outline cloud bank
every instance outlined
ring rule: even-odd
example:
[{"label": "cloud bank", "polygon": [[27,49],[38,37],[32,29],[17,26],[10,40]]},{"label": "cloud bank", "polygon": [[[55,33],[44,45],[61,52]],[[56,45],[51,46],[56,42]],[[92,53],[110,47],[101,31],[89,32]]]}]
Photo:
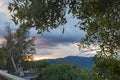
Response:
[{"label": "cloud bank", "polygon": [[[30,37],[35,36],[36,38],[35,45],[36,45],[35,47],[37,52],[37,56],[35,57],[42,58],[57,58],[62,57],[75,55],[75,56],[80,54],[81,53],[78,48],[73,45],[72,43],[75,42],[79,43],[80,40],[84,37],[86,33],[80,30],[78,26],[76,28],[75,26],[78,22],[79,20],[76,19],[71,17],[71,13],[70,15],[66,15],[67,19],[67,23],[65,25],[61,25],[57,28],[52,30],[49,31],[51,32],[46,32],[42,34],[44,35],[37,34],[37,29],[36,31],[33,27],[30,31]],[[8,2],[12,0],[0,0],[0,38],[1,36],[0,41],[1,44],[4,40],[3,37],[5,33],[4,26],[5,28],[5,23],[7,22],[11,22],[12,24],[12,26],[14,29],[13,25],[14,26],[13,22],[10,19],[10,14],[7,8],[8,6]],[[62,33],[63,28],[65,29],[64,33]]]}]

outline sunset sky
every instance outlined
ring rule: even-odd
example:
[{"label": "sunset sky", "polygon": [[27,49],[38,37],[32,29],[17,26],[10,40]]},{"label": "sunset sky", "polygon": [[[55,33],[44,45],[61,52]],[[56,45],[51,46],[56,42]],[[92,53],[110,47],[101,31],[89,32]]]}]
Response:
[{"label": "sunset sky", "polygon": [[[30,33],[31,31],[30,36],[35,36],[37,38],[35,42],[36,46],[35,46],[38,56],[37,54],[36,59],[43,58],[58,58],[68,56],[74,56],[72,55],[76,56],[78,55],[81,56],[91,56],[91,55],[93,56],[94,54],[88,54],[87,52],[83,52],[84,50],[83,51],[81,50],[79,51],[78,47],[74,46],[73,43],[73,42],[75,43],[79,43],[80,40],[85,36],[85,32],[81,31],[78,27],[74,27],[75,25],[78,21],[77,19],[74,19],[70,16],[72,15],[67,15],[67,21],[68,21],[66,25],[64,25],[65,30],[64,34],[62,34],[63,26],[61,26],[54,30],[49,31],[51,32],[46,32],[42,35],[38,34],[35,33],[38,32],[34,29],[32,29],[31,28]],[[15,27],[14,23],[10,20],[10,14],[7,8],[8,4],[8,1],[11,1],[9,0],[0,0],[0,43],[4,40],[3,37],[5,34],[5,29],[4,31],[5,24],[6,22],[10,22],[13,27],[14,29]],[[95,53],[94,51],[93,53]]]}]

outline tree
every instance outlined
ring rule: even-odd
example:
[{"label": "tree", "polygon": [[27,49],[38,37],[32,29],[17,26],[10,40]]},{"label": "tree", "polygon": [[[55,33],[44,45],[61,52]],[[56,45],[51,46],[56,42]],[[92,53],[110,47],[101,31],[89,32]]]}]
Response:
[{"label": "tree", "polygon": [[[108,79],[111,80],[113,77],[114,76],[114,79],[117,80],[119,79],[120,74],[116,72],[117,73],[113,73],[116,71],[115,67],[117,67],[118,72],[120,69],[119,64],[118,64],[120,60],[119,55],[120,45],[119,40],[120,42],[120,28],[119,23],[120,25],[120,19],[118,19],[120,11],[119,9],[119,5],[120,1],[116,0],[96,0],[94,1],[90,0],[85,3],[78,9],[78,13],[74,13],[74,15],[76,15],[78,19],[82,19],[80,27],[81,29],[86,31],[87,32],[86,36],[82,41],[85,43],[89,43],[89,44],[93,43],[97,43],[99,45],[100,49],[101,50],[97,52],[98,54],[94,57],[95,65],[94,69],[95,71],[95,75],[100,78],[104,80],[104,79]],[[113,75],[116,75],[116,78],[115,76]]]},{"label": "tree", "polygon": [[[79,13],[74,14],[75,16],[76,14],[79,19],[83,18],[82,19],[81,23],[80,28],[86,31],[87,32],[86,37],[82,40],[87,42],[89,43],[93,43],[97,42],[99,45],[100,46],[102,55],[107,56],[108,56],[107,54],[109,54],[109,56],[113,57],[115,57],[115,56],[118,52],[116,51],[118,51],[120,47],[120,42],[119,44],[120,38],[120,29],[119,25],[120,21],[118,18],[119,16],[119,12],[120,12],[118,4],[120,3],[120,1],[116,0],[114,0],[114,2],[111,0],[99,0],[91,1],[91,0],[84,3],[83,2],[83,6],[80,7],[79,12]],[[85,11],[86,10],[88,11]]]},{"label": "tree", "polygon": [[1,46],[0,51],[0,69],[3,69],[1,70],[6,69],[6,67],[7,61],[6,63],[7,59],[7,53],[6,55],[4,46]]},{"label": "tree", "polygon": [[10,3],[8,8],[9,8],[10,11],[13,12],[15,11],[14,15],[12,15],[13,19],[12,20],[17,24],[21,23],[19,24],[23,25],[25,25],[21,27],[27,28],[31,28],[33,27],[37,29],[38,31],[38,33],[43,33],[45,31],[49,31],[49,30],[57,27],[61,24],[65,24],[66,23],[66,19],[64,18],[66,10],[66,9],[63,8],[65,7],[67,2],[64,0],[65,1],[61,0],[56,0],[58,1],[54,0],[23,0],[25,1],[18,0],[14,0],[13,3]]},{"label": "tree", "polygon": [[[45,68],[51,65],[47,62],[45,61],[23,61],[22,66],[23,64],[23,69],[26,70],[34,69],[35,70],[39,71],[43,68]],[[28,67],[28,65],[29,65],[29,66]]]},{"label": "tree", "polygon": [[100,57],[94,57],[98,59],[94,59],[95,63],[94,71],[96,76],[95,76],[95,80],[105,80],[103,79],[114,80],[112,79],[116,80],[119,80],[120,78],[120,60],[118,60],[114,58],[108,58],[110,59],[106,58]]},{"label": "tree", "polygon": [[70,64],[64,63],[59,63],[61,64],[57,64],[49,66],[42,71],[41,72],[35,80],[93,80],[92,74],[88,71],[83,69],[80,69]]},{"label": "tree", "polygon": [[31,53],[32,55],[35,50],[34,47],[34,38],[30,39],[28,39],[28,31],[26,30],[20,29],[22,28],[17,29],[15,33],[11,31],[13,30],[10,28],[10,24],[7,24],[5,30],[6,28],[6,31],[7,35],[5,36],[6,42],[5,46],[8,56],[11,61],[7,61],[10,62],[11,62],[13,67],[14,67],[15,72],[21,76],[23,76],[22,64],[21,66],[23,59],[23,57],[27,55],[25,54]]},{"label": "tree", "polygon": [[35,28],[39,31],[37,32],[43,33],[44,31],[58,27],[59,25],[63,25],[66,23],[66,19],[65,14],[70,13],[72,13],[74,17],[76,17],[81,20],[80,21],[78,24],[80,25],[80,29],[84,30],[87,32],[86,37],[83,41],[87,41],[89,43],[93,42],[97,42],[100,43],[100,48],[101,46],[102,51],[106,52],[105,49],[107,49],[113,56],[113,53],[116,53],[116,50],[119,49],[120,45],[119,40],[120,42],[120,33],[119,35],[120,30],[119,23],[120,23],[119,16],[120,11],[119,9],[119,5],[120,1],[116,0],[83,0],[78,1],[76,0],[35,0],[23,0],[25,1],[19,0],[14,0],[13,2],[9,4],[9,10],[14,13],[12,16],[14,22],[20,24],[22,28],[23,27],[26,28],[26,29],[34,27]]},{"label": "tree", "polygon": [[[83,39],[82,40],[83,43],[91,44],[93,43],[97,43],[101,49],[95,57],[97,57],[94,59],[99,59],[96,61],[100,60],[99,57],[105,58],[111,60],[113,60],[110,58],[113,58],[119,60],[118,54],[120,47],[120,17],[120,10],[119,6],[120,2],[119,0],[79,0],[23,0],[25,1],[19,0],[14,0],[14,2],[9,4],[9,10],[15,13],[12,15],[14,23],[20,23],[22,28],[24,24],[24,28],[31,28],[33,27],[37,29],[39,31],[37,32],[43,33],[44,31],[48,31],[57,27],[60,25],[63,25],[67,23],[65,15],[68,13],[72,13],[74,18],[75,17],[77,18],[81,21],[77,24],[79,25],[81,30],[83,30],[87,32],[86,37]],[[95,63],[96,65],[97,67],[97,63]],[[117,63],[116,65],[113,66],[117,66]],[[101,78],[103,76],[102,74]],[[33,11],[30,10],[32,9]]]}]

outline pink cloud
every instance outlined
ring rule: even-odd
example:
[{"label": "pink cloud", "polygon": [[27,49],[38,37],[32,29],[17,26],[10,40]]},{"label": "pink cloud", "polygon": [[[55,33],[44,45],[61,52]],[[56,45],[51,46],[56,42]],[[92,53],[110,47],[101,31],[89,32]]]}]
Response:
[{"label": "pink cloud", "polygon": [[52,47],[48,45],[38,45],[34,47],[37,49],[52,49]]},{"label": "pink cloud", "polygon": [[4,43],[6,40],[4,38],[0,37],[0,44]]}]

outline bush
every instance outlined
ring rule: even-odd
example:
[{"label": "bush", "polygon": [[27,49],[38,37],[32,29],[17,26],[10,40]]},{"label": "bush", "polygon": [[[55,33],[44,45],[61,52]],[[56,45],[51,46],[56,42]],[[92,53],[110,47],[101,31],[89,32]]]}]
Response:
[{"label": "bush", "polygon": [[74,66],[70,64],[62,63],[58,64],[57,64],[49,66],[46,68],[41,72],[40,73],[36,79],[34,80],[93,80],[92,75],[91,73],[90,75],[90,72],[84,69],[81,69]]}]

